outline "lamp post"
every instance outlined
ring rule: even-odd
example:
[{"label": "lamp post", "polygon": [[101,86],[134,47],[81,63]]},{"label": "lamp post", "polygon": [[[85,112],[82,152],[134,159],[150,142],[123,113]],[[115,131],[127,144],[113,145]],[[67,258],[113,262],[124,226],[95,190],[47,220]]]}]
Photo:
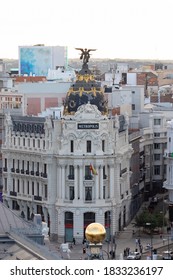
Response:
[{"label": "lamp post", "polygon": [[150,233],[151,241],[150,248],[151,260],[153,260],[153,248],[152,235],[152,224],[148,222],[149,223],[145,223],[147,224],[145,225],[150,227]]}]

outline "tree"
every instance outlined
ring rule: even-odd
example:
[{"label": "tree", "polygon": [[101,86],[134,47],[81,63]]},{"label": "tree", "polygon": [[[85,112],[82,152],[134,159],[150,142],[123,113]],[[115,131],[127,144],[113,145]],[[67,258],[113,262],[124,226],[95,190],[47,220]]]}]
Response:
[{"label": "tree", "polygon": [[[146,229],[150,228],[150,230],[153,230],[158,227],[159,228],[160,228],[167,224],[167,220],[164,218],[162,213],[151,213],[146,210],[136,216],[135,221],[135,226],[138,227],[142,227]],[[147,226],[147,224],[150,224],[150,227]]]}]

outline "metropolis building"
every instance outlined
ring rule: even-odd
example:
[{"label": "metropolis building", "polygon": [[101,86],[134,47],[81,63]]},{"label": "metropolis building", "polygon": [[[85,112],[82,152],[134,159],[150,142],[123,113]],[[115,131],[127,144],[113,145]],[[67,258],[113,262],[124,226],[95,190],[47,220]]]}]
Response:
[{"label": "metropolis building", "polygon": [[67,93],[64,103],[64,112],[60,119],[24,116],[7,115],[5,122],[5,142],[2,149],[3,157],[3,200],[6,205],[27,220],[33,219],[34,214],[41,214],[42,218],[49,226],[51,238],[57,239],[61,242],[72,241],[73,237],[80,243],[84,239],[86,226],[92,222],[98,222],[106,227],[107,238],[124,228],[130,220],[130,206],[131,202],[130,179],[131,174],[130,167],[130,160],[133,150],[128,140],[128,116],[121,115],[113,117],[109,116],[103,90],[92,74],[88,67],[88,61],[83,60],[82,68],[77,75],[76,82],[72,85]]}]

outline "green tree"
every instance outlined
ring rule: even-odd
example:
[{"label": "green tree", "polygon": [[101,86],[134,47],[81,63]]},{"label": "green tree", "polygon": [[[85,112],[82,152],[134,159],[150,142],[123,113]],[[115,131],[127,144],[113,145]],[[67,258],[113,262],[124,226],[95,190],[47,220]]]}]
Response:
[{"label": "green tree", "polygon": [[167,224],[167,222],[165,218],[164,218],[162,213],[151,213],[146,210],[136,216],[135,221],[135,226],[138,227],[142,227],[148,229],[146,228],[155,229],[157,227],[162,227],[162,226]]}]

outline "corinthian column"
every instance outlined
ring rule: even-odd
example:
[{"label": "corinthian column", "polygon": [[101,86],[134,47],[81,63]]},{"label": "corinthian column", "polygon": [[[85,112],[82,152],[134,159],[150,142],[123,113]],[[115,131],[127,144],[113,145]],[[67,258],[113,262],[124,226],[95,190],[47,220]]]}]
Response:
[{"label": "corinthian column", "polygon": [[75,195],[74,199],[77,200],[78,198],[78,167],[76,164],[74,167],[74,181],[75,179],[74,184],[74,195]]}]

